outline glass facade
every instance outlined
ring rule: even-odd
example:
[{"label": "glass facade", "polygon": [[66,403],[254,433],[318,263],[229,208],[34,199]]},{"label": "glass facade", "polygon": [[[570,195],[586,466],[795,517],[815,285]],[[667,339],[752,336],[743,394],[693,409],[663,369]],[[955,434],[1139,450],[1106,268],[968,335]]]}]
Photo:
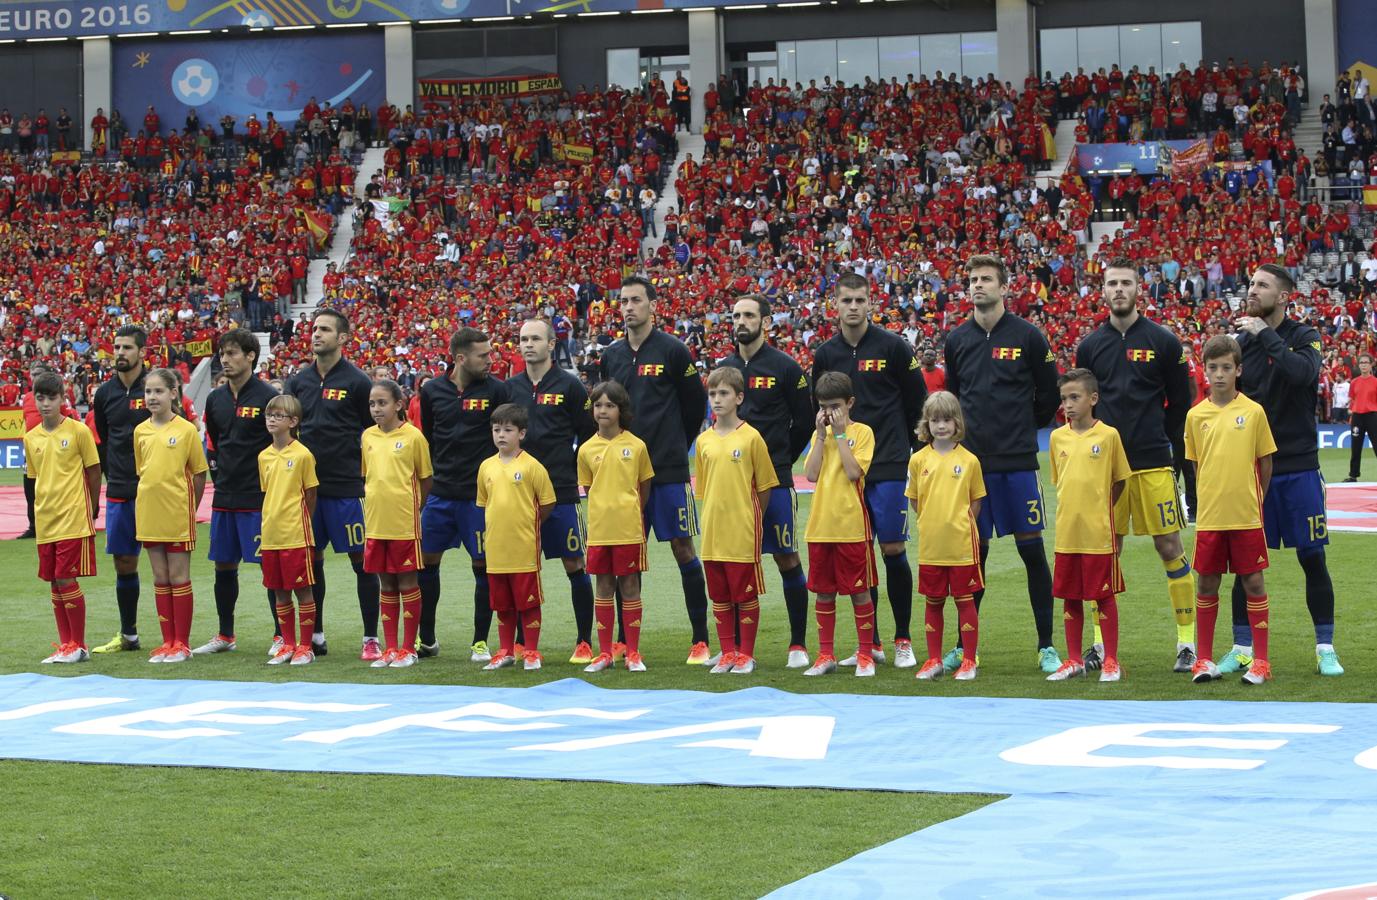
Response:
[{"label": "glass facade", "polygon": [[980,32],[779,42],[777,46],[779,77],[784,81],[806,83],[810,80],[822,81],[826,77],[848,83],[862,83],[866,77],[903,80],[909,75],[934,77],[940,72],[944,76],[954,73],[975,80],[993,73],[996,67],[996,32]]},{"label": "glass facade", "polygon": [[1137,65],[1144,72],[1152,66],[1160,73],[1174,71],[1183,63],[1193,69],[1202,58],[1201,22],[1186,22],[1130,24],[1126,25],[1044,29],[1039,32],[1040,72],[1051,71],[1054,77],[1082,68],[1088,73],[1117,64],[1126,71]]}]

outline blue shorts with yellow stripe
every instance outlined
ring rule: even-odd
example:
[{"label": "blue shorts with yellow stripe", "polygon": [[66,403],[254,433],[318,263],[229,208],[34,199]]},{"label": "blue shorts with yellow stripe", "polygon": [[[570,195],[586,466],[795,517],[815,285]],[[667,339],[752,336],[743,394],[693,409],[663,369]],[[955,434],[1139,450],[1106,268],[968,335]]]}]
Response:
[{"label": "blue shorts with yellow stripe", "polygon": [[698,523],[695,503],[690,483],[678,484],[652,484],[644,512],[644,523],[647,534],[653,529],[657,541],[663,542],[678,538],[695,537],[698,533]]},{"label": "blue shorts with yellow stripe", "polygon": [[556,504],[542,526],[540,536],[542,552],[545,559],[559,559],[579,557],[584,554],[586,541],[584,524],[580,506],[577,502]]}]

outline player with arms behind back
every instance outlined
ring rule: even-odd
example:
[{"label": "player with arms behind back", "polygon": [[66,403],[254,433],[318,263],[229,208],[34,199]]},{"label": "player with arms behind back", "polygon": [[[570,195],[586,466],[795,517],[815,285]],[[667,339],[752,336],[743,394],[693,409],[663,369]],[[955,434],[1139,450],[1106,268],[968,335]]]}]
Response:
[{"label": "player with arms behind back", "polygon": [[624,649],[627,671],[640,672],[647,670],[639,648],[639,635],[642,627],[641,574],[647,566],[643,515],[654,473],[646,444],[625,428],[632,416],[630,396],[618,382],[612,381],[597,384],[589,395],[598,432],[580,445],[578,455],[578,480],[588,493],[588,571],[596,577],[595,617],[599,653],[583,671],[598,673],[614,666],[614,634],[617,591],[621,594],[626,642]]},{"label": "player with arms behind back", "polygon": [[1100,682],[1120,681],[1121,671],[1118,661],[1118,613],[1116,596],[1125,590],[1115,547],[1114,508],[1130,475],[1130,466],[1118,431],[1092,415],[1100,396],[1094,374],[1087,369],[1071,369],[1058,380],[1066,424],[1052,432],[1049,444],[1050,465],[1058,500],[1055,530],[1054,596],[1063,600],[1068,659],[1046,679],[1057,682],[1085,674],[1083,646],[1086,601],[1093,603],[1103,634],[1105,651]]},{"label": "player with arms behind back", "polygon": [[979,537],[977,523],[981,502],[986,493],[979,459],[958,443],[964,435],[964,422],[958,399],[947,391],[938,391],[927,396],[917,437],[927,445],[911,456],[907,491],[919,529],[919,592],[925,599],[926,661],[915,676],[920,680],[936,680],[945,673],[942,658],[945,600],[953,596],[957,613],[962,660],[954,675],[955,680],[974,680],[978,663],[978,615],[972,594],[984,586],[979,561]]},{"label": "player with arms behind back", "polygon": [[838,665],[834,651],[836,596],[844,593],[852,600],[857,634],[856,677],[874,677],[875,607],[871,591],[878,581],[865,481],[875,450],[875,434],[867,425],[849,419],[855,399],[850,378],[841,372],[823,372],[813,386],[818,409],[815,422],[815,433],[805,461],[805,477],[816,486],[805,535],[808,549],[809,588],[816,593],[815,610],[819,639],[819,655],[803,675],[820,676],[835,672]]},{"label": "player with arms behind back", "polygon": [[754,648],[760,614],[760,598],[765,593],[761,564],[761,515],[778,480],[768,450],[758,431],[738,417],[738,410],[744,399],[745,381],[739,369],[725,367],[714,370],[708,377],[709,404],[714,416],[713,427],[700,433],[696,442],[697,476],[694,495],[702,507],[703,533],[702,553],[710,598],[722,654],[710,673],[750,674],[755,670]]},{"label": "player with arms behind back", "polygon": [[1192,673],[1196,684],[1218,679],[1222,674],[1213,661],[1213,634],[1218,612],[1218,591],[1224,572],[1238,574],[1247,593],[1247,614],[1252,636],[1253,660],[1242,680],[1247,684],[1261,684],[1272,677],[1268,659],[1268,603],[1263,574],[1269,563],[1262,521],[1262,507],[1271,477],[1272,455],[1277,451],[1264,409],[1237,390],[1242,354],[1237,342],[1227,335],[1215,335],[1206,344],[1202,356],[1210,391],[1208,399],[1192,408],[1188,414],[1185,434],[1187,459],[1196,464],[1200,507],[1197,519],[1196,551],[1197,591],[1197,660]]},{"label": "player with arms behind back", "polygon": [[35,481],[35,526],[40,579],[50,584],[50,596],[58,632],[57,651],[44,659],[44,663],[77,663],[90,658],[85,640],[86,602],[77,578],[95,576],[94,520],[98,511],[101,472],[99,458],[93,436],[85,425],[63,415],[65,384],[56,372],[45,369],[34,376],[32,388],[41,423],[26,432],[23,438],[27,475]]},{"label": "player with arms behind back", "polygon": [[273,442],[258,455],[259,482],[264,493],[261,555],[264,586],[274,593],[276,615],[282,639],[270,652],[269,664],[307,665],[315,661],[313,638],[317,604],[313,588],[315,535],[313,522],[319,482],[314,457],[298,437],[303,408],[297,398],[287,393],[269,400],[264,417]]}]

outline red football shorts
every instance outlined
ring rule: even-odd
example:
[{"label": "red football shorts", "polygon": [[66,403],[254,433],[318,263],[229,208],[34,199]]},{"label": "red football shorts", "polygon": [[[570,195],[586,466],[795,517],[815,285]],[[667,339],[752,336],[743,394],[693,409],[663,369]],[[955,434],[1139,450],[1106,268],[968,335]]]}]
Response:
[{"label": "red football shorts", "polygon": [[96,572],[96,564],[94,535],[83,538],[63,539],[38,545],[39,569],[38,576],[41,581],[49,582],[94,576]]},{"label": "red football shorts", "polygon": [[851,595],[867,592],[878,583],[876,564],[871,543],[867,541],[845,543],[808,542],[808,587],[813,593]]},{"label": "red football shorts", "polygon": [[983,588],[983,577],[978,564],[956,566],[919,564],[919,595],[926,598],[966,597]]},{"label": "red football shorts", "polygon": [[1125,590],[1117,555],[1113,553],[1100,554],[1066,553],[1057,552],[1055,556],[1053,586],[1053,597],[1065,600],[1093,601],[1111,598]]},{"label": "red football shorts", "polygon": [[1200,574],[1219,575],[1230,573],[1245,575],[1264,570],[1269,566],[1264,528],[1221,531],[1197,530],[1193,566]]},{"label": "red football shorts", "polygon": [[647,570],[646,548],[644,542],[634,544],[618,545],[597,545],[587,547],[586,558],[586,571],[591,575],[610,575],[619,576],[639,573]]},{"label": "red football shorts", "polygon": [[314,581],[311,548],[307,547],[286,549],[265,549],[261,551],[261,564],[264,587],[274,590],[291,591],[313,585]]},{"label": "red football shorts", "polygon": [[170,542],[148,541],[142,541],[142,547],[146,550],[160,550],[166,553],[190,553],[194,552],[196,544],[195,540],[189,541]]},{"label": "red football shorts", "polygon": [[711,601],[719,603],[739,603],[755,599],[764,595],[763,571],[759,563],[703,560],[706,579],[707,591]]},{"label": "red football shorts", "polygon": [[422,567],[420,544],[419,540],[393,540],[368,538],[365,542],[363,566],[366,573],[375,574],[397,574],[419,571]]},{"label": "red football shorts", "polygon": [[489,600],[491,609],[497,612],[516,610],[520,611],[541,606],[543,602],[540,575],[539,571],[515,573],[489,573],[487,577],[489,584]]}]

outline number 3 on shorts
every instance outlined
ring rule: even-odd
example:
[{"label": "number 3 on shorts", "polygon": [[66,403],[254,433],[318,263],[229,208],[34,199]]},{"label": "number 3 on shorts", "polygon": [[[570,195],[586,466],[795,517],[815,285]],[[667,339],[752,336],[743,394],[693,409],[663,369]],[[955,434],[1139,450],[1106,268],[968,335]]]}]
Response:
[{"label": "number 3 on shorts", "polygon": [[1042,518],[1041,501],[1037,499],[1026,500],[1026,502],[1028,508],[1027,525],[1034,526],[1041,524]]}]

